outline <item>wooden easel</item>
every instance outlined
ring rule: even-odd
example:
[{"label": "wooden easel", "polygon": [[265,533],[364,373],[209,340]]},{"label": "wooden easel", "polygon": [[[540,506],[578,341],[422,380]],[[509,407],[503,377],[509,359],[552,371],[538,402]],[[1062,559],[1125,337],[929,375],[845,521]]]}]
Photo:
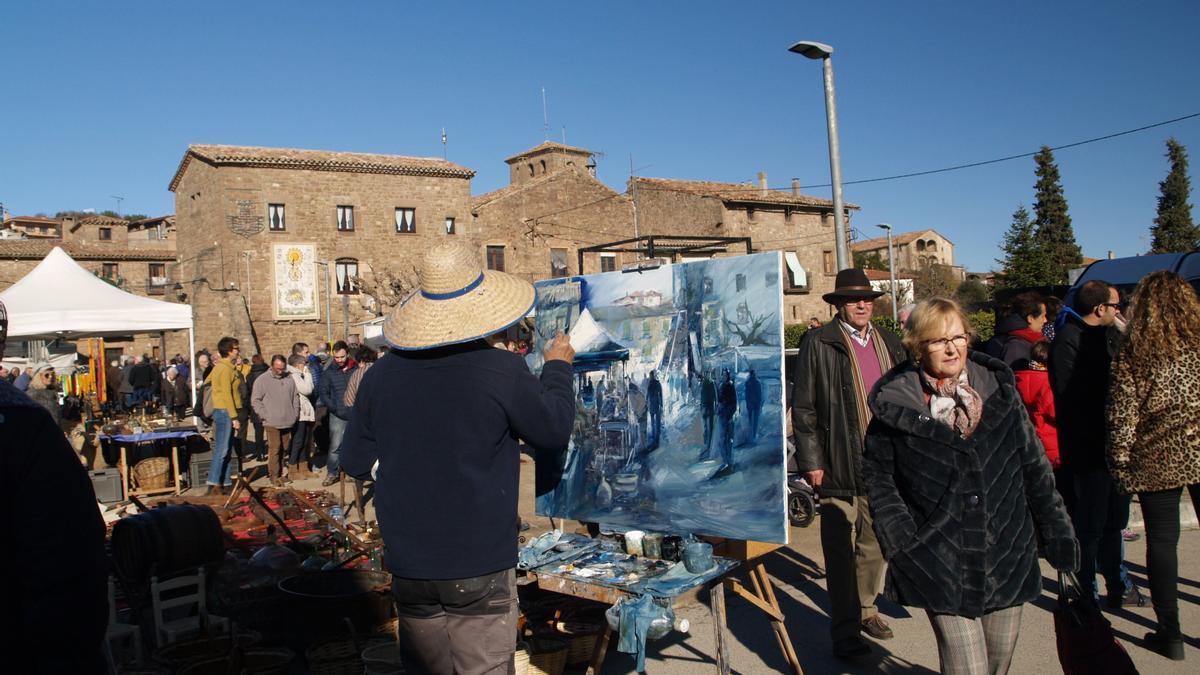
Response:
[{"label": "wooden easel", "polygon": [[725,591],[729,590],[741,597],[766,614],[770,620],[781,653],[795,675],[803,675],[803,670],[786,627],[785,619],[775,594],[772,582],[761,560],[763,556],[780,548],[779,544],[740,540],[713,540],[715,554],[741,561],[749,572],[750,589],[731,575],[724,576],[711,590],[710,604],[716,637],[718,674],[725,675],[730,673],[729,653],[725,638],[726,634],[726,623],[724,599]]},{"label": "wooden easel", "polygon": [[[777,642],[794,675],[803,675],[803,671],[787,630],[784,617],[775,595],[773,585],[761,561],[761,557],[777,549],[781,545],[758,542],[706,538],[714,543],[714,554],[739,561],[749,570],[750,589],[729,573],[710,582],[710,612],[712,616],[716,641],[716,667],[718,675],[728,675],[731,671],[725,608],[725,590],[730,590],[764,612],[771,621]],[[528,572],[541,589],[612,605],[627,597],[632,597],[630,593],[599,585],[549,574]],[[606,623],[596,642],[585,675],[596,675],[600,672],[612,634],[611,628]]]}]

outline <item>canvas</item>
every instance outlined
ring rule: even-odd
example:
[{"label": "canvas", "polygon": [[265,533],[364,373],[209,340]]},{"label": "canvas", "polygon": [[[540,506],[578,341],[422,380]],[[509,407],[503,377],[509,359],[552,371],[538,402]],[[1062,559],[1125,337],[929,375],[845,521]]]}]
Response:
[{"label": "canvas", "polygon": [[534,371],[540,370],[541,349],[559,330],[569,334],[576,353],[574,366],[577,416],[570,444],[558,467],[539,466],[538,513],[607,525],[678,534],[691,533],[786,544],[785,463],[781,262],[778,252],[675,264],[637,272],[613,272],[537,282],[534,347],[528,358]]}]

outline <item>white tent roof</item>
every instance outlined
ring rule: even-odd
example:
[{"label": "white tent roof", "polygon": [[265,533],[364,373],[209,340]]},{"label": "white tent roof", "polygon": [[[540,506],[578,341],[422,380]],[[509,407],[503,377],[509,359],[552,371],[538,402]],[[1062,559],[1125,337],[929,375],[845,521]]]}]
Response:
[{"label": "white tent roof", "polygon": [[124,335],[134,333],[193,328],[191,306],[160,301],[135,295],[121,290],[97,277],[77,263],[59,247],[55,247],[33,270],[0,294],[9,318],[8,337],[43,338]]}]

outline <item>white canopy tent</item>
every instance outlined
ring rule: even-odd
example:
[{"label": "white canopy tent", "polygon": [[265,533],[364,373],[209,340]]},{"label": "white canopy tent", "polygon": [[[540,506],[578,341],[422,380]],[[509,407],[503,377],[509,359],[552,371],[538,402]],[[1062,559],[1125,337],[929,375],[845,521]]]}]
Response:
[{"label": "white canopy tent", "polygon": [[[54,247],[36,267],[0,295],[7,312],[9,324],[8,337],[30,340],[45,340],[101,337],[173,330],[189,330],[189,359],[194,373],[194,327],[190,305],[165,302],[128,293],[104,281],[78,264],[61,247]],[[195,381],[192,377],[193,398],[195,394]],[[102,365],[104,355],[96,355]]]}]

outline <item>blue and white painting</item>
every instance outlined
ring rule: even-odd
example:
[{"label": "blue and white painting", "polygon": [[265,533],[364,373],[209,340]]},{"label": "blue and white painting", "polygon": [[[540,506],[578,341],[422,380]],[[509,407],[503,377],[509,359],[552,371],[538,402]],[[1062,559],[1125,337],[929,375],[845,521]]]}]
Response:
[{"label": "blue and white painting", "polygon": [[668,265],[644,271],[603,273],[537,282],[534,348],[528,357],[533,370],[540,371],[542,348],[559,330],[569,334],[575,350],[576,421],[569,448],[558,467],[539,466],[538,514],[674,534],[693,533],[786,544],[785,462],[781,261],[777,252]]}]

